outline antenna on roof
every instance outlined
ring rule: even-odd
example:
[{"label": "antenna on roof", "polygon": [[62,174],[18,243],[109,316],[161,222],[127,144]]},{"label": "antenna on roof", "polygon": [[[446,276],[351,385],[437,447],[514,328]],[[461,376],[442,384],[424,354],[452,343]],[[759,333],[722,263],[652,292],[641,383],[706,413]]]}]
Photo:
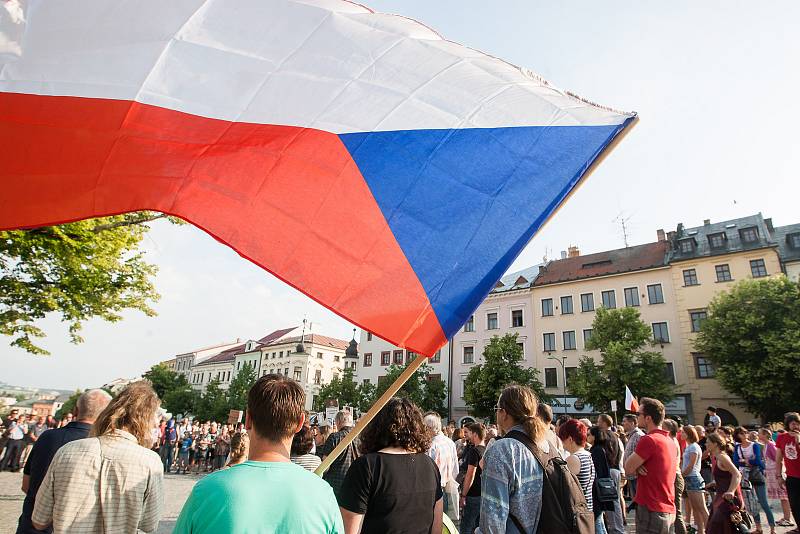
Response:
[{"label": "antenna on roof", "polygon": [[625,248],[629,248],[628,237],[628,231],[627,224],[629,220],[633,217],[631,216],[624,217],[624,212],[620,212],[617,217],[610,222],[618,223],[621,225],[623,236],[624,244]]}]

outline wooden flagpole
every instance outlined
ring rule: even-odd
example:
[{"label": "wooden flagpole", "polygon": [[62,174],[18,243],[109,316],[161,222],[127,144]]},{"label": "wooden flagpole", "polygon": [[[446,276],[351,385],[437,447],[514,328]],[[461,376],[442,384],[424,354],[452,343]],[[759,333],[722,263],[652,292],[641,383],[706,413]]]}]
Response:
[{"label": "wooden flagpole", "polygon": [[356,425],[324,460],[315,471],[316,474],[321,476],[339,456],[370,422],[377,414],[418,369],[429,359],[420,353],[403,371],[390,387],[385,391],[369,410],[366,414],[361,417]]}]

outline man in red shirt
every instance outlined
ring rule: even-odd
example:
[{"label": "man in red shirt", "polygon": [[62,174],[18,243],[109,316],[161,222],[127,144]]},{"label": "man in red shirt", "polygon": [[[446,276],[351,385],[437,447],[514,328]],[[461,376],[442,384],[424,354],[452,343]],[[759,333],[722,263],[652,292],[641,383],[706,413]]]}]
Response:
[{"label": "man in red shirt", "polygon": [[[790,412],[785,415],[784,428],[787,431],[777,436],[776,467],[776,476],[780,484],[785,484],[792,513],[797,522],[800,512],[800,415],[796,412]],[[785,462],[786,478],[784,483],[782,475],[782,466]]]},{"label": "man in red shirt", "polygon": [[634,452],[623,465],[627,476],[637,476],[636,505],[636,534],[668,534],[675,520],[675,493],[674,488],[678,451],[668,432],[659,428],[665,416],[664,404],[655,399],[641,398],[636,418],[638,426],[645,429],[647,434],[641,437]]}]

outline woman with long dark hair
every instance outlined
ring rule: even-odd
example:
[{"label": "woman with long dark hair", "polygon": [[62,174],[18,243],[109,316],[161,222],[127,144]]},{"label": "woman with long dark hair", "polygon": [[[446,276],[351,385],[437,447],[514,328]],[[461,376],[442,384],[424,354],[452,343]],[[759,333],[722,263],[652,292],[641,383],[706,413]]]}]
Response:
[{"label": "woman with long dark hair", "polygon": [[[590,452],[594,465],[597,479],[612,479],[611,466],[619,466],[621,452],[616,442],[616,436],[608,430],[602,430],[596,426],[592,426],[587,436],[587,441],[590,445]],[[596,532],[604,533],[606,530],[612,534],[624,534],[624,530],[619,530],[619,526],[622,525],[622,513],[619,498],[611,500],[604,500],[598,493],[598,488],[596,483],[593,498],[593,507],[595,515],[599,520],[596,525]],[[609,526],[605,530],[602,519],[603,514]],[[617,484],[617,493],[620,488]]]},{"label": "woman with long dark hair", "polygon": [[352,463],[347,473],[338,498],[346,534],[438,533],[442,530],[443,496],[439,471],[434,462],[427,454],[432,438],[424,424],[421,411],[408,398],[392,398],[379,412],[375,418],[361,433],[359,450],[362,455]]},{"label": "woman with long dark hair", "polygon": [[713,468],[713,478],[716,489],[714,501],[712,505],[713,511],[708,523],[707,534],[728,534],[732,532],[731,514],[738,507],[744,506],[740,488],[741,474],[729,456],[729,445],[726,438],[718,431],[707,435],[706,448],[715,460]]}]

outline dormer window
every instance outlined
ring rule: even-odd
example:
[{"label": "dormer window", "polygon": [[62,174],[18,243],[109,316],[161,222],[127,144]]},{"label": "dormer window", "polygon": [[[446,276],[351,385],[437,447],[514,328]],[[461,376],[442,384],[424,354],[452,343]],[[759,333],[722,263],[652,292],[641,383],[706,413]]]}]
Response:
[{"label": "dormer window", "polygon": [[708,235],[709,246],[713,249],[717,249],[724,248],[726,244],[727,236],[724,232],[717,233]]},{"label": "dormer window", "polygon": [[800,232],[787,235],[787,241],[790,247],[794,249],[800,249]]},{"label": "dormer window", "polygon": [[694,250],[695,242],[694,238],[689,238],[687,239],[683,239],[679,241],[679,248],[681,253],[692,253]]},{"label": "dormer window", "polygon": [[256,343],[253,341],[248,341],[246,345],[245,352],[249,352],[253,350],[255,347]]},{"label": "dormer window", "polygon": [[748,227],[740,230],[740,237],[743,243],[748,244],[755,243],[759,240],[759,236],[757,227]]}]

